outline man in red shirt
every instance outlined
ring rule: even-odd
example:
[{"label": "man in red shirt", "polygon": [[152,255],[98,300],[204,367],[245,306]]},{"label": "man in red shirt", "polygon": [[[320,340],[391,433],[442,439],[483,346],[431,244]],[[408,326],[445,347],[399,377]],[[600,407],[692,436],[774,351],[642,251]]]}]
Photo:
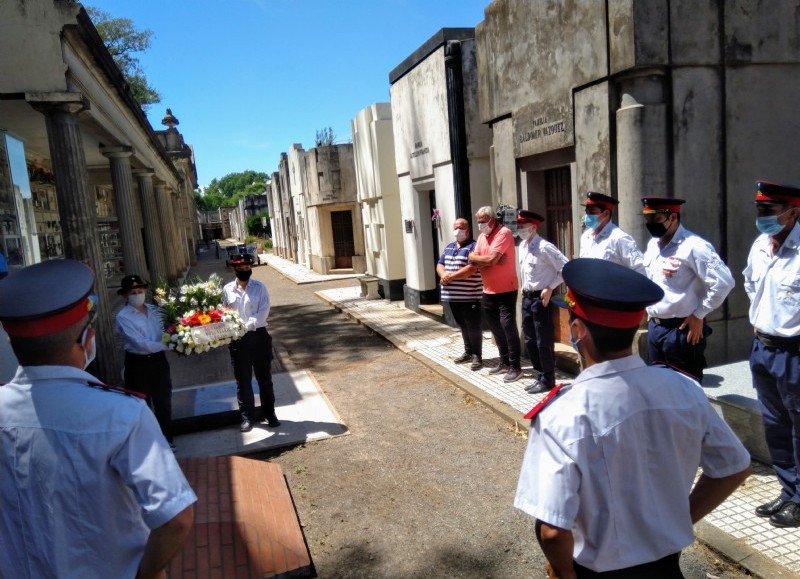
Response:
[{"label": "man in red shirt", "polygon": [[479,268],[483,282],[482,311],[493,335],[500,354],[500,364],[488,373],[493,374],[504,374],[503,379],[506,383],[518,380],[522,375],[520,358],[521,346],[516,320],[516,307],[518,284],[515,261],[514,239],[511,231],[498,222],[493,208],[486,206],[480,208],[476,214],[480,235],[477,241],[475,251],[469,254],[470,263]]}]

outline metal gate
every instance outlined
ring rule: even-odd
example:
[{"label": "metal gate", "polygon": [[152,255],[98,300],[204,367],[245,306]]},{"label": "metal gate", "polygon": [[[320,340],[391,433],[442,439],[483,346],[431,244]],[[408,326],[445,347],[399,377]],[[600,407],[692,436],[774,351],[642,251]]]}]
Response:
[{"label": "metal gate", "polygon": [[354,240],[352,220],[352,215],[351,211],[335,211],[331,213],[331,218],[333,237],[335,264],[335,269],[347,269],[352,268],[352,257],[355,253],[354,246]]},{"label": "metal gate", "polygon": [[571,180],[569,167],[562,167],[544,171],[545,183],[546,221],[549,240],[557,246],[570,259],[574,254],[574,246],[572,236]]}]

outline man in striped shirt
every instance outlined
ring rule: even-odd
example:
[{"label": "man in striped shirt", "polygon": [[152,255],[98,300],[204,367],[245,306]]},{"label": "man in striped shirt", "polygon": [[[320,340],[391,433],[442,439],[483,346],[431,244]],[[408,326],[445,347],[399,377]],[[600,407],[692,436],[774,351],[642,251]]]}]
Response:
[{"label": "man in striped shirt", "polygon": [[464,353],[453,361],[458,364],[471,362],[470,369],[474,371],[482,368],[481,302],[483,291],[481,276],[476,267],[470,265],[468,257],[470,252],[474,251],[476,242],[472,238],[469,224],[466,219],[460,218],[454,221],[454,241],[447,245],[437,264],[436,270],[441,282],[441,302],[448,302],[453,315],[461,330],[464,346]]}]

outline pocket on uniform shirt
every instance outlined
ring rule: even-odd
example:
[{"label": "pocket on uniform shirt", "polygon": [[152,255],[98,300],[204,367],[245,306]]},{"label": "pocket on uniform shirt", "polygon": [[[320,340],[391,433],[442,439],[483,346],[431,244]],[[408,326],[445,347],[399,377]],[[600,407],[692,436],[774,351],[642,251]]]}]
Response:
[{"label": "pocket on uniform shirt", "polygon": [[789,277],[779,284],[777,298],[784,304],[797,307],[800,307],[800,276],[796,276],[792,277]]}]

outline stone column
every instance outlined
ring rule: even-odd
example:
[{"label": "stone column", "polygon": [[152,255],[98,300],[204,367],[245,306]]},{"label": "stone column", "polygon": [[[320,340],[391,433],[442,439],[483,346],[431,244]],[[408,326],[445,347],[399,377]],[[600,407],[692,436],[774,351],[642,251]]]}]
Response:
[{"label": "stone column", "polygon": [[171,202],[165,184],[161,183],[154,183],[154,191],[158,213],[162,242],[167,274],[167,278],[170,284],[176,284],[178,277],[178,267],[176,264],[175,255],[174,232],[175,224],[171,209]]},{"label": "stone column", "polygon": [[126,274],[138,274],[146,279],[150,278],[144,253],[141,235],[138,224],[140,220],[136,215],[137,209],[130,160],[133,151],[131,147],[124,146],[102,147],[100,152],[109,159],[112,182],[115,193],[117,216]]},{"label": "stone column", "polygon": [[91,370],[104,382],[114,384],[120,381],[119,370],[115,361],[116,351],[112,311],[105,276],[97,226],[94,196],[90,189],[83,143],[77,115],[83,108],[83,104],[70,102],[66,103],[32,103],[36,109],[44,114],[52,164],[55,179],[59,213],[66,257],[87,263],[95,272],[95,291],[100,301],[95,326],[96,331],[97,359]]},{"label": "stone column", "polygon": [[179,273],[182,275],[186,272],[188,265],[188,261],[185,238],[185,223],[181,209],[179,195],[175,190],[170,190],[170,197],[172,209],[176,226],[175,231],[175,241],[177,250],[176,255],[176,263],[179,269]]},{"label": "stone column", "polygon": [[641,248],[645,248],[650,236],[646,232],[643,223],[640,198],[647,195],[668,197],[673,195],[670,190],[668,153],[671,141],[671,133],[668,129],[665,80],[663,71],[645,70],[619,81],[620,106],[616,113],[617,181],[620,204],[619,226],[633,236]]},{"label": "stone column", "polygon": [[164,247],[162,243],[161,230],[158,216],[159,214],[154,193],[152,179],[154,172],[149,169],[133,171],[133,174],[137,180],[140,194],[143,216],[146,256],[153,282],[157,284],[159,281],[168,279]]}]

